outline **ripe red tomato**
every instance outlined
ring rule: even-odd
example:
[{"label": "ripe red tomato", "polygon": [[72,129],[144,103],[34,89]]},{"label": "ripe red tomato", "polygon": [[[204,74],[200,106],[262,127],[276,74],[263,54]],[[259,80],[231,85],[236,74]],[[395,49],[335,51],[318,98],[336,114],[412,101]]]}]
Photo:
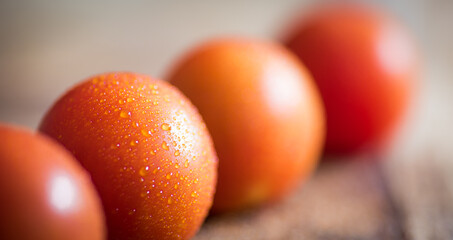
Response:
[{"label": "ripe red tomato", "polygon": [[194,235],[201,225],[212,203],[216,182],[217,158],[207,130],[199,114],[189,101],[175,88],[164,82],[155,80],[143,75],[128,73],[109,73],[93,77],[75,87],[62,97],[49,111],[42,122],[40,130],[57,140],[70,150],[90,173],[99,192],[105,209],[109,239],[187,239]]},{"label": "ripe red tomato", "polygon": [[84,240],[88,239],[101,240],[105,238],[105,223],[101,203],[89,176],[70,154],[62,147],[41,135],[6,125],[0,123],[0,239],[41,240]]},{"label": "ripe red tomato", "polygon": [[392,133],[408,107],[413,91],[418,67],[414,43],[402,27],[392,18],[374,9],[356,6],[332,6],[315,12],[299,22],[285,41],[286,45],[302,60],[313,75],[315,80],[319,87],[325,105],[327,120],[326,152],[335,154],[342,153],[351,153],[355,151],[380,146]]},{"label": "ripe red tomato", "polygon": [[241,209],[277,200],[287,193],[312,172],[318,160],[318,155],[322,147],[324,134],[324,117],[320,98],[311,77],[297,59],[284,48],[276,44],[250,40],[226,39],[207,43],[195,49],[176,67],[170,76],[170,82],[179,88],[194,104],[199,110],[205,121],[213,139],[219,158],[219,178],[212,212],[222,212]]}]

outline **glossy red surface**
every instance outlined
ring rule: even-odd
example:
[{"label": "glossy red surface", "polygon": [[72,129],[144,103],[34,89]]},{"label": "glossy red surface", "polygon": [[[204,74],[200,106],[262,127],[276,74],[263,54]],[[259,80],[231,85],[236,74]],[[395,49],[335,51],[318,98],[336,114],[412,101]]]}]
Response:
[{"label": "glossy red surface", "polygon": [[326,7],[312,13],[298,22],[293,30],[285,40],[286,45],[298,56],[311,72],[320,90],[326,108],[327,126],[326,153],[338,154],[351,153],[369,148],[376,148],[389,138],[404,115],[412,97],[418,70],[418,60],[413,40],[409,36],[405,30],[398,22],[376,9],[351,5]]},{"label": "glossy red surface", "polygon": [[106,234],[104,219],[101,203],[89,176],[71,155],[63,147],[43,136],[35,133],[0,123],[0,239],[41,240],[84,240],[88,239],[97,240],[103,240]]},{"label": "glossy red surface", "polygon": [[205,125],[195,108],[177,89],[164,82],[156,80],[144,75],[118,72],[95,76],[77,85],[56,102],[43,119],[40,130],[57,140],[70,150],[90,173],[99,192],[105,209],[108,227],[109,239],[187,239],[193,236],[201,225],[211,206],[215,188],[217,173],[217,158]]},{"label": "glossy red surface", "polygon": [[169,78],[170,82],[179,88],[191,100],[201,113],[213,138],[219,158],[219,179],[213,207],[213,212],[226,212],[259,205],[280,199],[311,174],[318,161],[318,156],[323,144],[324,132],[324,116],[320,98],[311,77],[297,59],[280,45],[253,40],[237,39],[224,39],[206,43],[200,46],[187,55],[173,71]]}]

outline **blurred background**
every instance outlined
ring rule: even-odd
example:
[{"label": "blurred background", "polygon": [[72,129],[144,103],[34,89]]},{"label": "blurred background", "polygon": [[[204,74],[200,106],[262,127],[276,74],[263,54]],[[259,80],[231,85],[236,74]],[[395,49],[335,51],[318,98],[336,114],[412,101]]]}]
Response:
[{"label": "blurred background", "polygon": [[[141,72],[159,78],[163,78],[167,70],[177,58],[191,47],[209,38],[221,36],[244,36],[271,39],[277,39],[292,18],[302,11],[316,4],[333,1],[315,1],[299,0],[211,1],[195,0],[189,1],[93,1],[45,0],[41,1],[27,0],[1,0],[0,8],[0,120],[36,127],[43,113],[55,99],[76,82],[98,73],[115,70],[124,70]],[[360,1],[382,7],[397,16],[413,33],[421,46],[424,57],[425,74],[429,87],[440,94],[448,94],[453,89],[450,79],[453,60],[453,33],[451,29],[453,4],[451,0],[378,0],[374,1]]]},{"label": "blurred background", "polygon": [[[0,0],[0,121],[24,125],[34,128],[38,126],[40,119],[55,100],[76,83],[94,74],[110,71],[132,71],[146,74],[163,79],[175,60],[191,47],[209,38],[223,36],[243,36],[277,40],[294,17],[317,4],[329,3],[333,1],[283,0],[254,0],[206,1],[202,0],[136,1],[102,0],[98,1],[82,0],[77,1],[63,0]],[[410,161],[422,151],[429,156],[427,162],[443,161],[451,163],[453,154],[451,137],[453,133],[453,79],[453,0],[375,0],[360,2],[376,5],[395,15],[412,33],[418,42],[423,59],[423,66],[418,98],[409,123],[396,149],[401,150],[394,156]],[[443,167],[446,177],[442,180],[453,193],[453,177],[446,172],[453,164],[448,164]],[[398,167],[393,166],[391,171],[396,171]]]}]

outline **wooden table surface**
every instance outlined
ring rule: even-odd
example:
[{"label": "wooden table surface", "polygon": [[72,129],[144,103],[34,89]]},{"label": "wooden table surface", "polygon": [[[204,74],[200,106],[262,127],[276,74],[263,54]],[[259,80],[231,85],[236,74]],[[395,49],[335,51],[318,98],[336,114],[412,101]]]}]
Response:
[{"label": "wooden table surface", "polygon": [[378,165],[360,158],[361,161],[344,163],[334,162],[325,163],[320,166],[319,170],[309,183],[300,187],[294,194],[282,202],[263,208],[243,213],[224,216],[209,217],[201,231],[195,239],[199,240],[204,239],[402,239],[404,235],[400,219],[400,213],[396,211],[393,200],[390,195],[387,183],[382,179],[382,170]]},{"label": "wooden table surface", "polygon": [[[270,206],[235,214],[209,217],[194,240],[215,239],[373,239],[453,239],[453,146],[451,138],[453,134],[453,26],[453,0],[377,0],[370,1],[388,8],[402,19],[414,33],[419,42],[424,66],[416,102],[404,128],[386,153],[348,157],[347,162],[336,159],[322,162],[313,177],[283,201]],[[96,73],[114,70],[130,70],[163,77],[172,61],[191,46],[209,37],[221,35],[241,35],[273,39],[294,9],[308,5],[310,1],[287,0],[237,1],[222,2],[195,0],[189,3],[182,1],[146,1],[130,4],[104,0],[96,4],[89,1],[26,1],[5,0],[0,2],[0,120],[33,127],[37,126],[45,111],[57,97],[77,81]]]},{"label": "wooden table surface", "polygon": [[[399,169],[394,171],[388,171],[385,166],[372,161],[368,158],[361,158],[356,161],[342,162],[329,162],[321,164],[317,172],[308,183],[299,187],[295,193],[280,203],[246,212],[227,215],[209,217],[196,237],[195,240],[214,239],[327,239],[453,239],[453,193],[445,172],[441,172],[441,165],[437,165],[427,162],[407,165],[401,164],[389,164]],[[453,173],[450,168],[449,174]]]}]

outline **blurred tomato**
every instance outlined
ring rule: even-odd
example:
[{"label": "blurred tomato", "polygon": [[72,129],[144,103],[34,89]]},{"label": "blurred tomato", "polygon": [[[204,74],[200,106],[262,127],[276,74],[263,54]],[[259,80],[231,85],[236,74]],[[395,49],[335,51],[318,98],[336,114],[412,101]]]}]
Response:
[{"label": "blurred tomato", "polygon": [[189,101],[176,89],[168,84],[142,75],[130,73],[109,73],[96,76],[76,86],[56,102],[44,118],[40,127],[41,131],[56,139],[69,149],[91,174],[103,202],[107,219],[109,239],[187,239],[194,235],[201,225],[211,206],[216,182],[217,159],[207,130],[199,114]]},{"label": "blurred tomato", "polygon": [[101,203],[89,176],[70,154],[60,146],[41,135],[6,125],[0,124],[0,239],[41,240],[84,240],[88,239],[97,240],[104,240],[105,232],[104,218]]},{"label": "blurred tomato", "polygon": [[222,212],[240,209],[276,200],[280,198],[295,187],[298,182],[306,178],[313,170],[316,165],[323,142],[324,132],[324,118],[320,98],[309,74],[296,58],[280,45],[251,40],[225,39],[207,43],[197,48],[185,57],[172,73],[169,80],[191,99],[202,115],[213,138],[219,158],[219,178],[213,208],[213,212]]},{"label": "blurred tomato", "polygon": [[407,109],[413,92],[417,69],[417,58],[414,43],[403,28],[392,18],[374,9],[357,6],[346,5],[344,6],[331,6],[315,12],[298,22],[295,28],[285,40],[286,45],[303,61],[313,75],[315,80],[319,87],[326,109],[327,122],[326,153],[349,153],[369,147],[375,147],[388,138],[395,128]]}]

